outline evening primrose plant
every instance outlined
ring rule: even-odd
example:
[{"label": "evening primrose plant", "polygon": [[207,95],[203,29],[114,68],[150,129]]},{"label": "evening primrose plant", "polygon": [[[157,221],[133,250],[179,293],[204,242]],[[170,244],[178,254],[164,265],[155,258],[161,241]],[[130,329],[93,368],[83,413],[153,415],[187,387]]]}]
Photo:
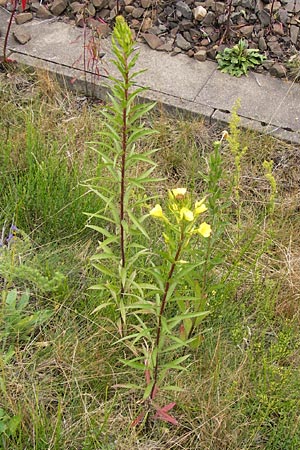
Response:
[{"label": "evening primrose plant", "polygon": [[[123,360],[124,364],[143,372],[145,376],[145,385],[143,397],[145,407],[134,422],[135,425],[146,419],[154,407],[155,413],[154,417],[176,425],[178,421],[168,413],[175,406],[174,402],[161,407],[156,402],[157,392],[166,391],[180,391],[180,386],[165,382],[170,369],[182,372],[186,370],[184,363],[191,354],[186,352],[199,345],[199,324],[210,312],[203,310],[202,299],[198,292],[196,280],[198,276],[198,269],[205,262],[195,257],[195,247],[201,246],[202,239],[209,238],[212,232],[210,225],[201,219],[206,210],[205,199],[193,201],[192,197],[186,188],[176,188],[168,191],[168,200],[166,210],[158,202],[150,211],[149,216],[161,223],[161,233],[165,244],[163,249],[149,261],[149,269],[144,271],[145,275],[149,281],[148,286],[148,297],[143,300],[139,300],[128,307],[135,321],[134,332],[123,339],[133,353],[135,358]],[[139,385],[130,384],[125,386],[132,389],[142,389]]]},{"label": "evening primrose plant", "polygon": [[[155,106],[151,103],[141,104],[136,101],[138,95],[146,89],[135,86],[135,78],[139,72],[132,72],[138,56],[135,52],[131,32],[123,17],[117,17],[112,39],[114,62],[120,74],[120,79],[111,77],[112,84],[109,106],[103,112],[105,120],[105,131],[101,132],[101,142],[95,143],[94,148],[100,157],[98,171],[102,176],[87,183],[88,189],[96,194],[103,206],[95,214],[90,214],[88,226],[99,233],[99,243],[97,251],[91,258],[92,265],[99,271],[99,282],[90,288],[101,292],[103,301],[95,308],[94,313],[107,309],[115,313],[113,319],[121,336],[116,343],[124,345],[123,364],[134,371],[141,372],[145,378],[145,384],[128,383],[121,386],[141,391],[145,407],[134,423],[139,424],[155,410],[154,417],[177,425],[176,419],[169,414],[175,403],[159,406],[155,400],[159,391],[173,391],[180,390],[179,386],[166,381],[169,370],[186,371],[184,363],[190,356],[186,351],[199,346],[199,324],[208,313],[204,309],[195,280],[198,276],[197,270],[204,262],[194,251],[212,232],[210,225],[201,219],[207,208],[203,199],[195,201],[185,187],[168,190],[167,210],[158,203],[151,208],[152,198],[144,193],[151,183],[161,181],[151,176],[156,166],[150,157],[156,150],[141,152],[136,145],[139,140],[156,132],[144,126],[141,118]],[[149,234],[150,219],[160,221],[163,249],[157,250]],[[141,173],[136,169],[141,165]]]}]

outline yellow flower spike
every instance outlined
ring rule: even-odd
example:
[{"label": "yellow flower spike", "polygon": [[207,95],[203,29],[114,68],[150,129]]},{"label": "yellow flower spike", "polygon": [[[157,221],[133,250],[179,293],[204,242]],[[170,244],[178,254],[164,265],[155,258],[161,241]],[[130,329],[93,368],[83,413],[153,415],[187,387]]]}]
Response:
[{"label": "yellow flower spike", "polygon": [[161,207],[159,204],[156,204],[154,208],[150,211],[149,215],[156,218],[160,218],[164,219],[164,215]]},{"label": "yellow flower spike", "polygon": [[202,235],[202,236],[207,238],[208,237],[211,235],[212,229],[211,231],[211,226],[205,222],[203,222],[199,227],[197,231],[198,231],[198,233]]},{"label": "yellow flower spike", "polygon": [[184,219],[189,222],[192,222],[194,219],[194,215],[192,211],[185,207],[182,207],[180,211],[180,218],[181,220]]},{"label": "yellow flower spike", "polygon": [[198,215],[206,211],[207,209],[206,205],[204,203],[205,199],[200,200],[202,201],[196,201],[195,204],[194,214],[197,215]]},{"label": "yellow flower spike", "polygon": [[182,200],[185,196],[187,192],[187,189],[185,188],[174,188],[176,189],[172,189],[171,192],[175,199],[178,200]]}]

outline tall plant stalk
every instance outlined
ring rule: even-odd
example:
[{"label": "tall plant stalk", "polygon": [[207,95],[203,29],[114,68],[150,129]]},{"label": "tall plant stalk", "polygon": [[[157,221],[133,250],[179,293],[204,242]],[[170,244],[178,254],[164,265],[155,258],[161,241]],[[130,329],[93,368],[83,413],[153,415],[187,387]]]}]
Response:
[{"label": "tall plant stalk", "polygon": [[7,62],[7,52],[8,40],[10,33],[11,28],[14,17],[18,6],[18,0],[13,0],[12,3],[13,9],[12,9],[10,17],[6,31],[3,47],[3,63]]},{"label": "tall plant stalk", "polygon": [[[12,9],[9,20],[5,35],[3,47],[3,56],[2,54],[3,61],[1,62],[5,63],[8,61],[7,54],[8,40],[10,33],[13,20],[19,4],[19,0],[12,0]],[[27,0],[21,0],[22,11],[23,10],[24,11],[26,7]]]},{"label": "tall plant stalk", "polygon": [[153,384],[152,389],[149,397],[153,400],[155,396],[155,394],[157,387],[158,375],[159,365],[160,367],[159,356],[160,342],[162,327],[162,318],[163,318],[167,302],[167,296],[169,292],[170,287],[170,283],[172,279],[176,265],[180,257],[181,253],[184,243],[184,230],[181,226],[181,232],[180,239],[173,263],[171,265],[167,278],[165,285],[164,293],[162,298],[160,310],[159,312],[157,328],[156,332],[155,347],[157,350],[156,358],[153,373]]},{"label": "tall plant stalk", "polygon": [[[131,73],[135,65],[138,55],[135,51],[131,32],[123,17],[118,15],[112,37],[112,49],[115,57],[112,61],[117,68],[119,74],[119,78],[110,77],[111,83],[109,96],[110,104],[103,112],[105,131],[101,132],[102,142],[95,149],[99,154],[101,158],[99,169],[102,173],[100,182],[102,187],[88,185],[100,197],[104,204],[101,214],[96,214],[107,226],[88,225],[101,233],[100,252],[92,257],[93,264],[102,274],[104,280],[109,275],[110,281],[105,284],[99,283],[94,289],[108,290],[119,311],[118,329],[123,336],[126,326],[127,305],[134,294],[136,287],[134,264],[132,260],[144,255],[146,250],[140,242],[134,242],[138,230],[146,239],[150,239],[142,223],[144,219],[136,217],[135,207],[140,208],[138,191],[144,189],[144,184],[156,180],[149,177],[156,165],[149,157],[153,151],[138,154],[135,149],[138,140],[156,132],[147,128],[139,120],[154,107],[153,103],[142,104],[134,102],[138,95],[146,89],[135,86],[135,78],[140,72]],[[132,168],[136,166],[139,160],[149,165],[147,169],[136,176],[132,176]],[[92,219],[96,216],[91,214]]]}]

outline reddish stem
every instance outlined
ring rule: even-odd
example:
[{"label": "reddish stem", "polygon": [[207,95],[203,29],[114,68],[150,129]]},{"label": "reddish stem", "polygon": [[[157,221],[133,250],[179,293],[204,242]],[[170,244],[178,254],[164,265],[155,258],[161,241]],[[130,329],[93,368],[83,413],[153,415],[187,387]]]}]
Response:
[{"label": "reddish stem", "polygon": [[[170,282],[172,278],[176,265],[176,264],[179,259],[181,251],[183,246],[184,240],[183,230],[181,230],[180,240],[176,254],[173,262],[170,268],[165,286],[164,294],[162,300],[160,309],[157,329],[156,340],[155,346],[158,351],[160,341],[162,324],[162,317],[164,313],[166,305],[167,296],[170,286]],[[159,362],[159,354],[157,350],[157,353],[154,370],[154,374],[153,378],[154,382],[151,390],[150,397],[153,401],[157,387],[158,370]]]},{"label": "reddish stem", "polygon": [[[122,133],[122,149],[121,172],[121,181],[120,204],[120,235],[121,257],[121,264],[124,269],[126,264],[125,247],[125,233],[123,223],[125,216],[124,206],[125,190],[125,167],[126,163],[127,143],[127,106],[124,106],[123,110]],[[128,97],[128,87],[129,79],[127,59],[125,54],[125,66],[124,85],[125,87],[124,91],[125,99],[125,105],[127,105]],[[122,283],[121,288],[121,296],[124,296],[124,290],[125,288]]]},{"label": "reddish stem", "polygon": [[7,60],[7,50],[8,40],[12,23],[15,13],[17,9],[18,4],[18,0],[13,0],[13,9],[11,12],[10,20],[9,21],[6,32],[5,37],[3,48],[3,62],[5,63]]}]

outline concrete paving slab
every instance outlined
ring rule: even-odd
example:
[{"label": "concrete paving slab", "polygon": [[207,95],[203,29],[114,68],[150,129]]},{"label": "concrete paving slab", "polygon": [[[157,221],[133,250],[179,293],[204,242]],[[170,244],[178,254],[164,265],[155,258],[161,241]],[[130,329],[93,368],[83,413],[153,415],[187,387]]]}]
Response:
[{"label": "concrete paving slab", "polygon": [[[167,95],[175,96],[192,102],[216,69],[216,65],[212,61],[202,65],[198,62],[181,54],[174,57],[162,52],[155,52],[143,44],[139,43],[140,57],[136,66],[137,70],[148,69],[139,80],[139,84]],[[10,38],[9,45],[10,50],[20,52],[38,58],[72,67],[84,69],[84,46],[88,43],[84,41],[83,30],[77,27],[50,19],[46,21],[33,20],[21,26],[32,35],[32,39],[25,45],[20,45]],[[107,53],[100,68],[115,76],[116,72],[114,66],[110,64],[111,50],[110,40],[101,40],[101,51]],[[87,53],[85,69],[92,70]]]},{"label": "concrete paving slab", "polygon": [[234,78],[217,70],[212,76],[208,82],[198,95],[195,101],[213,108],[225,111],[231,111],[236,100],[240,97],[241,103],[241,107],[239,113],[243,116],[261,122],[292,131],[300,131],[300,85],[274,78],[270,76],[254,73],[250,73],[248,77]]},{"label": "concrete paving slab", "polygon": [[162,52],[155,52],[143,44],[139,44],[140,50],[140,57],[138,61],[137,67],[141,69],[146,68],[147,70],[143,76],[141,83],[148,86],[153,90],[189,101],[193,101],[201,90],[206,84],[216,69],[216,64],[210,61],[202,64],[197,61],[182,54],[175,56]]}]

